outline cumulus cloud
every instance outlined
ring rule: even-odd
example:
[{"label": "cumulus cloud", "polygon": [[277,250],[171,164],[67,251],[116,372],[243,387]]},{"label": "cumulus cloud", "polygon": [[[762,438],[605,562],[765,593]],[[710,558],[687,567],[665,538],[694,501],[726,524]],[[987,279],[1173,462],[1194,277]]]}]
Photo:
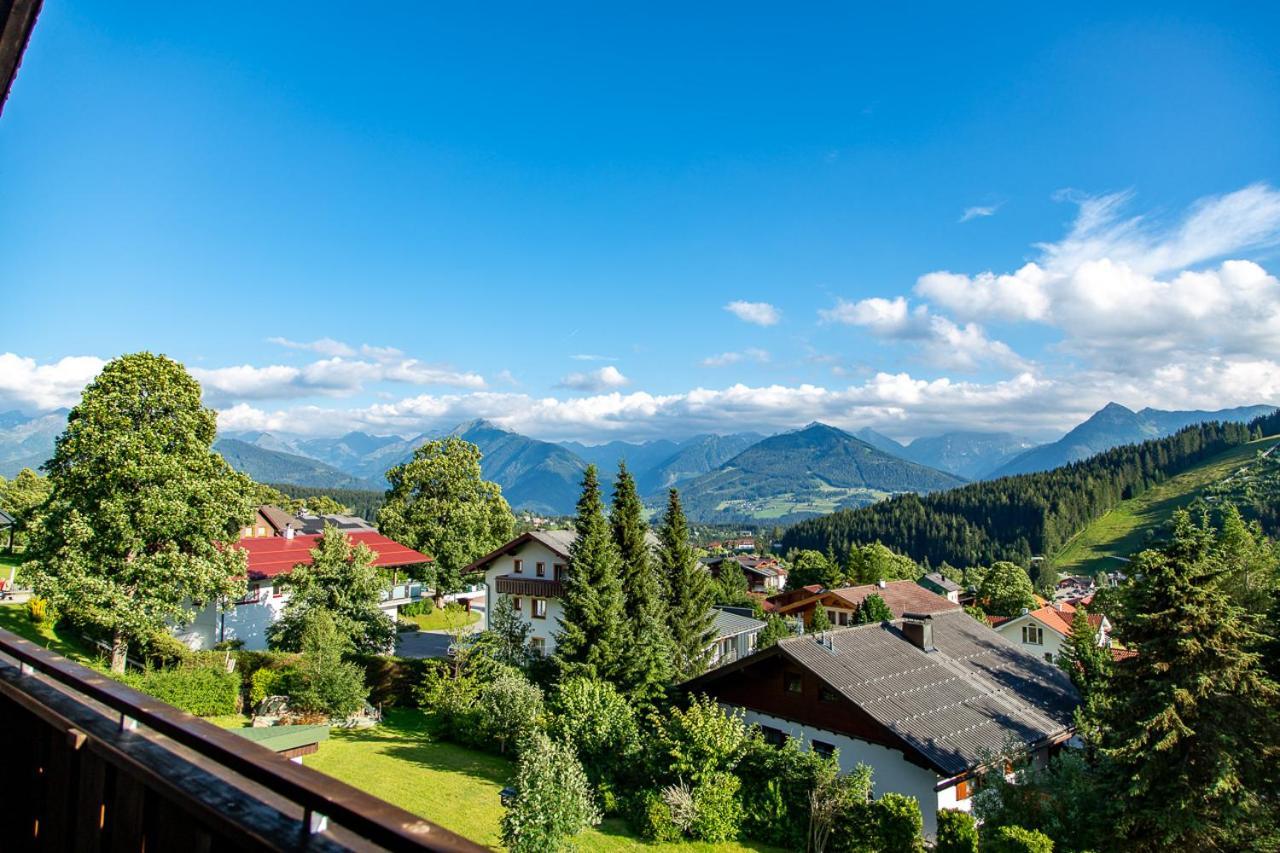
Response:
[{"label": "cumulus cloud", "polygon": [[972,206],[965,209],[958,221],[961,223],[967,222],[973,219],[993,216],[999,210],[1000,204],[995,205],[981,206]]},{"label": "cumulus cloud", "polygon": [[777,324],[781,318],[781,311],[771,304],[766,302],[752,302],[739,300],[730,302],[723,308],[745,322],[767,327]]},{"label": "cumulus cloud", "polygon": [[990,364],[1017,371],[1030,370],[1031,364],[1016,353],[1006,343],[988,338],[982,327],[975,323],[958,324],[946,317],[931,314],[927,305],[918,305],[913,308],[903,296],[890,299],[875,297],[854,302],[840,299],[833,308],[820,310],[821,321],[861,327],[882,339],[917,343],[926,361],[933,366],[968,371]]},{"label": "cumulus cloud", "polygon": [[616,367],[609,365],[594,371],[584,372],[574,372],[567,375],[558,383],[558,387],[579,391],[596,392],[608,389],[622,387],[629,384],[629,380]]},{"label": "cumulus cloud", "polygon": [[768,351],[758,348],[747,348],[741,351],[734,351],[726,352],[704,358],[700,363],[703,367],[722,367],[737,364],[748,360],[761,364],[769,363],[771,357]]},{"label": "cumulus cloud", "polygon": [[104,368],[105,360],[91,356],[68,356],[51,363],[41,364],[34,359],[11,353],[0,354],[0,408],[14,408],[26,411],[45,411],[73,406],[77,403],[84,388]]},{"label": "cumulus cloud", "polygon": [[1258,184],[1238,191],[1197,201],[1179,220],[1162,226],[1142,216],[1124,216],[1132,194],[1120,193],[1097,197],[1068,196],[1078,205],[1078,216],[1066,237],[1055,243],[1039,243],[1040,257],[1011,273],[986,272],[971,276],[949,272],[928,273],[916,281],[915,293],[963,320],[1001,320],[1039,323],[1061,330],[1064,350],[1120,368],[1200,356],[1256,357],[1280,347],[1280,283],[1256,262],[1238,259],[1214,260],[1280,243],[1280,191]]},{"label": "cumulus cloud", "polygon": [[369,385],[383,381],[419,385],[439,385],[478,389],[486,386],[482,375],[408,359],[377,361],[344,358],[335,356],[300,367],[281,365],[256,366],[243,365],[220,368],[191,368],[190,372],[204,385],[206,397],[215,403],[247,399],[295,398],[315,395],[342,396],[360,392]]}]

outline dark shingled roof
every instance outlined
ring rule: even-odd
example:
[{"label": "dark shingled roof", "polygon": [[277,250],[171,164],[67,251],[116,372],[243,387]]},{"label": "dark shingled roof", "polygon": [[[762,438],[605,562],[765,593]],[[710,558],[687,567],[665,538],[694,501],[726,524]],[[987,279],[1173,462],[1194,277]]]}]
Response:
[{"label": "dark shingled roof", "polygon": [[811,635],[786,639],[778,644],[780,652],[806,668],[873,717],[945,776],[958,775],[979,766],[1011,742],[1030,746],[1065,739],[1072,732],[1072,714],[1080,699],[1066,675],[1057,667],[1024,652],[959,610],[932,615],[934,651],[926,653],[909,640],[901,630],[902,620],[829,631],[830,650]]},{"label": "dark shingled roof", "polygon": [[722,639],[753,631],[759,631],[765,627],[766,623],[748,616],[726,609],[714,608],[714,629],[717,639]]}]

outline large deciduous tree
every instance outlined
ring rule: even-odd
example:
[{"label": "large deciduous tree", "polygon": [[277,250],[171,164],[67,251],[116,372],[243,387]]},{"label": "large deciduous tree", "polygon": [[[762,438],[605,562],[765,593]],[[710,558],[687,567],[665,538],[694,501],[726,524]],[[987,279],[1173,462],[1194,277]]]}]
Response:
[{"label": "large deciduous tree", "polygon": [[668,592],[668,622],[674,646],[674,665],[678,676],[690,677],[703,672],[710,654],[709,645],[714,638],[714,614],[712,610],[715,592],[710,574],[699,564],[689,543],[688,525],[677,490],[670,489],[668,505],[659,534],[660,543],[659,556],[662,573],[666,579]]},{"label": "large deciduous tree", "polygon": [[1257,616],[1241,609],[1218,584],[1233,571],[1215,550],[1212,533],[1194,523],[1184,510],[1175,514],[1171,541],[1164,549],[1144,551],[1131,565],[1133,582],[1126,592],[1125,617],[1116,627],[1117,637],[1137,654],[1116,664],[1100,720],[1104,755],[1109,761],[1117,799],[1123,803],[1116,830],[1136,849],[1249,849],[1254,841],[1274,833],[1280,747],[1278,716],[1280,688],[1269,678],[1259,652],[1263,639],[1257,630]]},{"label": "large deciduous tree", "polygon": [[24,571],[35,592],[60,611],[98,627],[112,636],[112,670],[123,672],[130,642],[188,622],[192,605],[242,595],[246,561],[243,550],[226,546],[252,515],[251,484],[211,449],[216,430],[216,413],[201,405],[201,387],[178,362],[145,352],[120,357],[107,364],[72,411],[47,468],[51,492],[33,532]]},{"label": "large deciduous tree", "polygon": [[380,532],[431,557],[434,562],[423,566],[421,579],[434,588],[437,598],[462,586],[462,568],[510,539],[514,526],[514,519],[498,485],[483,479],[478,447],[455,436],[437,441],[429,441],[416,449],[410,461],[389,470],[387,476],[390,486],[377,517]]},{"label": "large deciduous tree", "polygon": [[978,598],[986,613],[1004,616],[1016,616],[1024,609],[1033,609],[1035,605],[1034,590],[1030,579],[1025,570],[1013,563],[1003,561],[994,563],[986,573],[978,590]]},{"label": "large deciduous tree", "polygon": [[269,628],[269,640],[273,648],[298,651],[311,613],[322,610],[331,616],[340,635],[348,640],[355,651],[371,654],[384,653],[392,647],[395,637],[395,623],[379,608],[380,594],[385,585],[373,563],[375,554],[363,544],[353,544],[346,534],[338,528],[326,525],[320,540],[311,552],[312,563],[294,569],[286,581],[292,592],[280,618]]},{"label": "large deciduous tree", "polygon": [[790,591],[806,586],[815,585],[828,589],[841,586],[842,576],[839,566],[820,551],[812,550],[800,550],[789,555],[789,568],[787,586]]},{"label": "large deciduous tree", "polygon": [[25,541],[27,533],[30,529],[40,508],[51,494],[51,481],[29,468],[24,468],[10,481],[6,482],[0,477],[0,508],[10,514],[14,520],[10,535],[10,542]]},{"label": "large deciduous tree", "polygon": [[633,477],[622,462],[619,469],[610,516],[610,524],[621,562],[623,596],[629,636],[621,674],[622,684],[632,698],[642,702],[651,702],[663,693],[671,679],[671,643],[662,588],[643,515],[643,508]]},{"label": "large deciduous tree", "polygon": [[922,569],[910,558],[897,553],[880,543],[877,542],[865,545],[855,545],[850,548],[846,572],[849,582],[864,585],[877,583],[881,580],[917,580],[923,573]]},{"label": "large deciduous tree", "polygon": [[562,614],[559,620],[555,657],[562,674],[617,680],[622,676],[626,641],[624,600],[621,573],[621,562],[609,523],[604,515],[596,469],[593,464],[586,469],[574,524],[577,535],[570,549],[569,571],[563,581]]}]

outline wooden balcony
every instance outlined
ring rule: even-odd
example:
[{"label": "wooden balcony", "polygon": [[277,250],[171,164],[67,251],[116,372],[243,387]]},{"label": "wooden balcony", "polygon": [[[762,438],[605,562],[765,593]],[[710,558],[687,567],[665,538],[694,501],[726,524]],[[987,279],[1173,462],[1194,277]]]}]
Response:
[{"label": "wooden balcony", "polygon": [[528,577],[513,575],[505,575],[495,578],[496,592],[501,593],[546,598],[559,598],[563,596],[563,586],[562,581],[544,578]]},{"label": "wooden balcony", "polygon": [[0,629],[0,793],[0,848],[6,851],[288,851],[373,850],[416,851],[479,851],[485,849],[432,823],[125,686]]}]

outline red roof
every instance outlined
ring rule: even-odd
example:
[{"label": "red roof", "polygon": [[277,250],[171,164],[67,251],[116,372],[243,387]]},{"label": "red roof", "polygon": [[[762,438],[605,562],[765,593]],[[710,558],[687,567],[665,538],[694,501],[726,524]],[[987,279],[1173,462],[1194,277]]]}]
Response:
[{"label": "red roof", "polygon": [[[248,553],[248,574],[251,579],[267,578],[291,572],[295,566],[311,564],[310,551],[316,547],[322,535],[297,535],[291,539],[282,537],[241,538],[237,544]],[[373,531],[360,531],[346,534],[353,544],[364,544],[375,554],[374,565],[380,567],[396,567],[431,562],[430,557]]]}]

